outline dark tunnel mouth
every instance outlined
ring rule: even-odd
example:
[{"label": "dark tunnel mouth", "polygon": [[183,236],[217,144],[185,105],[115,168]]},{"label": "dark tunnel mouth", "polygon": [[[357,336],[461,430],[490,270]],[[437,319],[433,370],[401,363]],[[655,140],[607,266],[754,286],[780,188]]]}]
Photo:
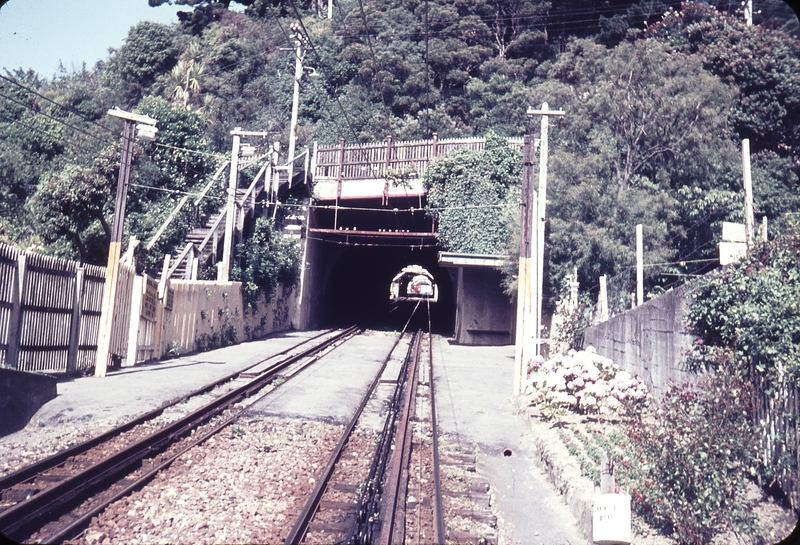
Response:
[{"label": "dark tunnel mouth", "polygon": [[[439,248],[399,247],[373,247],[353,246],[346,249],[334,262],[327,275],[321,305],[321,327],[344,327],[355,324],[363,328],[385,330],[401,330],[408,321],[408,329],[428,329],[427,307],[431,310],[430,327],[433,332],[449,336],[453,334],[455,318],[455,302],[453,281],[449,269],[441,267],[438,262]],[[416,301],[390,301],[390,288],[393,278],[404,268],[413,264],[425,268],[433,277],[439,291],[438,302],[419,302],[419,307],[410,323],[409,318],[417,305]]]}]

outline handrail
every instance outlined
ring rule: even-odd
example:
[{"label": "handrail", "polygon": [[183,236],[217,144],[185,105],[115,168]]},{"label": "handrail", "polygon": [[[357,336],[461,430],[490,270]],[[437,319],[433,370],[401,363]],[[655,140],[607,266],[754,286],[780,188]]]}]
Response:
[{"label": "handrail", "polygon": [[[185,204],[189,197],[189,195],[185,195],[179,202],[175,208],[151,238],[147,244],[146,249],[149,250],[154,246],[165,230],[177,215]],[[208,182],[194,202],[195,208],[200,203],[227,165],[231,162],[230,161],[226,161],[219,167],[209,182]]]},{"label": "handrail", "polygon": [[210,189],[215,181],[217,180],[223,171],[230,163],[230,161],[226,161],[221,165],[215,173],[210,181],[206,184],[198,197],[194,202],[194,206],[198,206]]},{"label": "handrail", "polygon": [[150,250],[161,236],[165,230],[176,216],[181,209],[187,201],[190,195],[185,195],[179,202],[178,204],[172,212],[157,231],[151,238],[146,247],[147,250]]},{"label": "handrail", "polygon": [[208,231],[205,237],[201,243],[198,247],[198,252],[202,254],[202,252],[209,241],[218,228],[222,220],[227,214],[227,208],[224,208],[220,214],[214,222]]},{"label": "handrail", "polygon": [[189,242],[184,248],[181,252],[176,258],[167,275],[168,278],[171,278],[174,273],[177,269],[180,264],[185,258],[186,256],[193,247],[195,243]]},{"label": "handrail", "polygon": [[245,202],[247,198],[254,190],[260,177],[264,174],[266,170],[270,167],[271,164],[268,160],[264,165],[259,171],[254,179],[251,183],[247,190],[242,196],[239,200],[242,204]]}]

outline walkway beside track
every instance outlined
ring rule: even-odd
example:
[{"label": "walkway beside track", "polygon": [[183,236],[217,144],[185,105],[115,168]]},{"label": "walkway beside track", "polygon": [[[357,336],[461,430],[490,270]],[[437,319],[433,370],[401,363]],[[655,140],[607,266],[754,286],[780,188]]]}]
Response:
[{"label": "walkway beside track", "polygon": [[[534,442],[524,414],[516,414],[512,393],[513,389],[514,346],[484,347],[452,345],[448,340],[436,337],[433,348],[437,410],[441,436],[457,443],[475,443],[479,448],[476,470],[488,480],[495,497],[499,525],[503,526],[509,543],[526,545],[585,544],[589,541],[578,531],[578,522],[565,503],[563,498],[553,487],[535,464]],[[506,449],[511,449],[511,456],[503,456]]]},{"label": "walkway beside track", "polygon": [[6,441],[23,443],[31,427],[37,427],[36,433],[49,429],[63,431],[73,424],[79,425],[90,422],[95,430],[106,429],[156,408],[169,401],[181,398],[212,382],[223,378],[293,346],[318,334],[318,332],[289,332],[272,335],[268,338],[150,364],[139,365],[111,371],[106,378],[80,377],[57,383],[58,396],[44,405],[31,419],[27,428],[4,437],[0,441]]}]

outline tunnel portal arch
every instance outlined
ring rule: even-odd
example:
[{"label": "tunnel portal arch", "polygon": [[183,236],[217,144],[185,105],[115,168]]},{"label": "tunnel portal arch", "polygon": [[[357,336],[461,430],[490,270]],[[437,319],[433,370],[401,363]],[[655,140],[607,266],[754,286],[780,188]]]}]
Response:
[{"label": "tunnel portal arch", "polygon": [[[324,327],[342,327],[355,324],[373,329],[401,329],[408,320],[416,304],[412,301],[391,302],[389,289],[393,279],[399,271],[411,264],[419,265],[432,274],[438,287],[438,302],[430,303],[431,315],[431,329],[435,332],[450,336],[453,332],[455,311],[455,296],[450,271],[438,265],[438,249],[389,246],[350,246],[340,254],[330,269],[325,281],[320,308],[320,325]],[[427,312],[418,312],[413,324],[409,326],[427,328]],[[424,310],[428,303],[420,303],[420,311]]]}]

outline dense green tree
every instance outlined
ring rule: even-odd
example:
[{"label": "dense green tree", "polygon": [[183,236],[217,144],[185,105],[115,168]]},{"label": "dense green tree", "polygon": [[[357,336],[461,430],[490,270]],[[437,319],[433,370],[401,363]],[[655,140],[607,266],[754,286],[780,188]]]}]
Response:
[{"label": "dense green tree", "polygon": [[740,19],[704,4],[690,2],[683,5],[682,11],[670,11],[659,23],[649,27],[648,36],[665,42],[678,51],[699,56],[706,68],[726,82],[738,86],[740,93],[731,112],[731,120],[739,138],[750,138],[752,151],[769,150],[790,157],[800,166],[800,96],[797,91],[800,86],[800,42],[782,31],[759,26],[748,27]]},{"label": "dense green tree", "polygon": [[177,42],[177,35],[174,28],[166,25],[150,22],[142,22],[131,29],[122,47],[114,53],[108,61],[102,65],[103,71],[103,84],[110,88],[116,88],[116,92],[126,101],[119,107],[130,107],[146,94],[158,77],[169,72],[178,60],[181,50]]},{"label": "dense green tree", "polygon": [[145,97],[139,105],[138,111],[157,120],[159,130],[157,143],[149,145],[149,156],[158,167],[163,175],[163,188],[179,190],[187,190],[196,183],[205,179],[216,164],[211,160],[209,144],[205,137],[205,123],[197,114],[175,106],[164,99],[156,97]]},{"label": "dense green tree", "polygon": [[106,178],[93,169],[68,164],[59,172],[49,172],[42,180],[27,205],[38,227],[38,233],[46,243],[56,243],[63,238],[68,239],[74,246],[81,261],[91,261],[87,246],[87,231],[95,220],[99,222],[106,237],[110,235],[110,229],[104,217],[103,210],[110,193],[109,185]]},{"label": "dense green tree", "polygon": [[593,287],[601,274],[615,275],[633,263],[635,224],[644,224],[646,260],[651,263],[671,261],[689,226],[689,218],[682,218],[676,191],[682,187],[728,187],[726,164],[738,161],[735,147],[725,138],[727,113],[734,91],[705,71],[697,58],[673,52],[657,42],[622,43],[610,51],[589,40],[574,40],[546,73],[547,81],[533,88],[533,95],[567,111],[568,115],[555,121],[551,130],[551,186],[548,190],[550,226],[550,259],[554,286],[578,265],[580,284]]}]

